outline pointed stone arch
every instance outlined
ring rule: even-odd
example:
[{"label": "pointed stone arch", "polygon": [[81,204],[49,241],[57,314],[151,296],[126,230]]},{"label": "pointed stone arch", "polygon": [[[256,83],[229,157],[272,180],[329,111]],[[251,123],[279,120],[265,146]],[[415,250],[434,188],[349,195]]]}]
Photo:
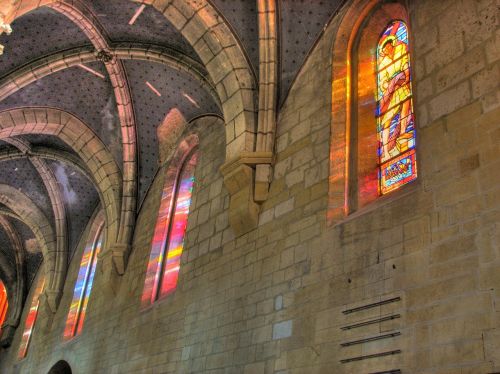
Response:
[{"label": "pointed stone arch", "polygon": [[[85,165],[93,179],[96,188],[101,196],[106,216],[106,234],[109,239],[108,243],[114,244],[117,239],[120,220],[121,198],[122,178],[121,173],[112,156],[100,139],[88,126],[76,117],[59,109],[51,108],[20,108],[0,112],[0,140],[18,135],[33,134],[44,134],[58,137],[72,148],[79,156]],[[105,249],[110,248],[107,244]]]},{"label": "pointed stone arch", "polygon": [[46,292],[50,307],[54,313],[63,288],[66,263],[65,264],[56,257],[63,255],[57,251],[56,242],[56,236],[46,216],[36,204],[27,196],[13,187],[5,184],[0,184],[0,202],[10,209],[14,213],[31,229],[41,248],[44,260],[44,269],[46,277]]},{"label": "pointed stone arch", "polygon": [[[7,235],[15,253],[15,274],[11,274],[14,278],[12,284],[6,286],[8,290],[9,307],[7,311],[6,319],[1,327],[0,345],[6,347],[11,344],[15,330],[19,324],[25,297],[25,291],[26,287],[25,282],[24,249],[20,236],[11,223],[2,215],[0,215],[0,226],[3,228]],[[10,270],[14,273],[13,269]]]}]

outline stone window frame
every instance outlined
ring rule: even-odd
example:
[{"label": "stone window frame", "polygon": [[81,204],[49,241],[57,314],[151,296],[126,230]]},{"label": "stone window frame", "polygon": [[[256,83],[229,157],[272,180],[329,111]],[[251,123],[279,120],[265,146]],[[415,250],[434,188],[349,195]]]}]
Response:
[{"label": "stone window frame", "polygon": [[[332,112],[330,150],[329,197],[327,217],[329,225],[336,225],[376,209],[388,203],[413,193],[421,183],[421,172],[419,168],[419,176],[413,181],[385,195],[373,194],[359,203],[359,195],[360,187],[358,169],[358,156],[370,152],[373,170],[378,172],[378,161],[374,166],[373,159],[377,159],[377,140],[374,91],[376,87],[376,59],[375,52],[381,34],[391,21],[400,20],[407,24],[412,68],[413,98],[415,107],[415,57],[411,22],[408,10],[402,0],[391,2],[380,0],[359,0],[346,11],[340,24],[333,42],[332,69]],[[358,143],[358,133],[370,125],[360,126],[359,101],[369,99],[373,108],[371,119],[373,128],[370,145],[359,150]],[[358,97],[359,79],[367,78],[360,76],[363,72],[358,68],[364,64],[373,66],[370,71],[371,87],[362,97]],[[415,148],[417,160],[420,160],[418,142]],[[366,56],[371,53],[371,61],[367,61]]]},{"label": "stone window frame", "polygon": [[[168,204],[162,207],[161,200],[159,207],[154,229],[152,233],[150,249],[151,249],[146,266],[145,277],[143,288],[141,295],[141,305],[142,309],[147,309],[161,301],[166,299],[175,292],[175,290],[167,294],[162,296],[159,289],[160,285],[161,277],[156,278],[156,273],[164,268],[164,264],[166,260],[165,247],[169,238],[170,230],[170,219],[174,211],[177,204],[177,194],[180,184],[180,177],[185,165],[194,153],[198,152],[199,157],[199,139],[197,134],[191,133],[181,139],[163,173],[164,178],[161,197],[165,193],[170,195]],[[155,265],[152,259],[153,246],[155,245],[155,233],[158,228],[158,222],[162,210],[168,211],[168,218],[162,228],[162,248],[157,248],[163,255],[163,260]]]},{"label": "stone window frame", "polygon": [[[73,294],[66,318],[63,334],[63,340],[69,341],[80,335],[85,320],[88,301],[92,290],[86,295],[89,283],[93,284],[96,270],[99,259],[99,255],[103,253],[103,248],[106,242],[106,232],[104,211],[99,210],[92,221],[80,262],[77,273],[79,274],[82,267],[82,263],[86,250],[90,247],[91,254],[90,257],[91,263],[84,278],[82,293],[78,301],[76,309],[71,308],[75,298],[75,288],[78,282],[78,275],[73,289]],[[70,313],[75,312],[75,318],[72,322],[70,319]],[[82,318],[82,310],[85,306],[85,310]],[[101,243],[99,249],[97,246],[99,242]],[[70,330],[70,334],[66,334]]]}]

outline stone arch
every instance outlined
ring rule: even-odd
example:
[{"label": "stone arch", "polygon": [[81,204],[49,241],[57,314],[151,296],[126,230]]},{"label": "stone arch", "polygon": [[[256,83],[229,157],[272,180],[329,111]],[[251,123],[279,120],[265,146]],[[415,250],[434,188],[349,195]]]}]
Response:
[{"label": "stone arch", "polygon": [[49,369],[48,374],[72,374],[72,370],[71,367],[67,361],[61,360],[60,360]]},{"label": "stone arch", "polygon": [[[179,1],[151,0],[146,0],[142,2],[151,5],[164,15],[195,49],[206,67],[214,83],[222,105],[226,126],[226,156],[228,160],[238,157],[241,152],[253,152],[255,145],[256,121],[255,117],[256,105],[255,101],[256,87],[255,78],[238,40],[214,7],[206,0],[187,3]],[[5,10],[5,22],[10,23],[20,16],[41,6],[48,6],[57,2],[56,0],[20,0],[17,5]]]},{"label": "stone arch", "polygon": [[29,152],[25,152],[17,150],[0,151],[0,162],[6,160],[14,160],[32,156],[45,159],[62,162],[77,170],[82,174],[90,181],[96,183],[90,172],[80,158],[71,153],[62,150],[41,146],[30,147]]},{"label": "stone arch", "polygon": [[23,304],[25,296],[25,285],[24,248],[21,239],[18,233],[9,221],[2,215],[0,215],[0,226],[4,229],[15,252],[15,274],[13,269],[5,269],[4,264],[4,260],[0,258],[0,265],[4,273],[10,270],[10,275],[13,283],[9,284],[4,283],[8,291],[9,306],[5,320],[2,327],[2,332],[0,338],[0,343],[4,348],[11,344],[15,330],[19,323],[21,316]]},{"label": "stone arch", "polygon": [[[78,47],[65,51],[52,54],[41,58],[12,72],[0,82],[0,101],[13,94],[22,88],[44,77],[67,68],[91,62],[99,61],[93,48],[85,47]],[[179,71],[189,74],[203,86],[211,95],[219,106],[221,105],[219,97],[215,89],[215,85],[205,71],[203,65],[185,55],[173,50],[156,46],[146,46],[136,43],[133,44],[123,43],[114,47],[109,50],[111,54],[123,60],[131,60],[148,61],[163,64]]]},{"label": "stone arch", "polygon": [[46,278],[46,289],[51,309],[55,311],[57,304],[58,297],[64,284],[65,264],[56,258],[62,255],[57,251],[55,234],[48,220],[45,215],[35,203],[24,194],[13,187],[5,184],[0,184],[0,202],[10,209],[14,213],[31,229],[41,248],[44,260],[44,267]]},{"label": "stone arch", "polygon": [[174,213],[182,174],[185,166],[196,151],[199,144],[199,138],[197,134],[190,133],[180,139],[163,173],[163,184],[160,204],[155,224],[154,234],[152,238],[151,247],[150,259],[157,258],[163,258],[163,261],[149,261],[147,266],[146,275],[141,301],[141,306],[146,307],[155,302],[161,295],[161,287],[157,277],[161,272],[165,262],[168,248],[164,248],[169,234],[172,216]]},{"label": "stone arch", "polygon": [[[373,144],[375,135],[366,141],[371,124],[374,130],[376,125],[367,122],[375,111],[375,102],[371,103],[375,89],[375,80],[365,70],[359,71],[358,66],[370,66],[373,62],[370,57],[382,30],[381,23],[385,26],[390,19],[402,19],[408,22],[408,13],[402,1],[387,2],[379,0],[355,0],[351,6],[347,7],[334,38],[332,64],[332,114],[330,148],[329,204],[327,213],[328,223],[333,224],[340,222],[349,214],[378,198],[378,192],[373,185],[373,169],[377,163],[376,150]],[[365,142],[361,144],[357,141],[358,131]],[[374,154],[371,160],[366,154]],[[358,155],[361,161],[358,169]],[[363,180],[362,186],[358,180]]]},{"label": "stone arch", "polygon": [[146,0],[145,3],[153,6],[165,16],[193,47],[200,57],[207,69],[215,85],[221,101],[226,125],[226,159],[232,159],[239,156],[241,152],[253,152],[255,148],[256,121],[255,116],[256,105],[255,100],[256,82],[239,42],[223,19],[212,5],[206,0],[188,3],[177,1],[168,2],[156,0]]},{"label": "stone arch", "polygon": [[363,22],[366,17],[380,1],[376,0],[356,0],[348,8],[344,14],[334,40],[332,54],[332,113],[334,113],[331,124],[329,190],[328,221],[330,225],[340,221],[347,215],[349,208],[349,174],[350,168],[349,163],[350,145],[351,102],[352,94],[351,90],[352,72],[351,60],[353,44]]},{"label": "stone arch", "polygon": [[[58,185],[57,180],[52,170],[43,159],[35,156],[30,156],[28,159],[36,170],[42,180],[51,202],[53,212],[55,220],[56,250],[59,255],[56,258],[56,268],[66,271],[66,266],[68,253],[67,246],[67,229],[66,212],[61,190]],[[29,153],[31,147],[30,143],[22,139],[14,137],[4,139],[6,142],[14,146],[22,152]],[[65,273],[60,276],[65,277]]]},{"label": "stone arch", "polygon": [[93,178],[96,186],[102,197],[102,204],[105,208],[106,218],[106,233],[110,243],[114,243],[118,235],[118,227],[120,220],[121,195],[122,181],[121,173],[113,158],[102,142],[87,125],[74,116],[61,110],[52,108],[20,108],[0,112],[0,139],[26,134],[43,134],[57,136],[74,149],[83,161]]}]

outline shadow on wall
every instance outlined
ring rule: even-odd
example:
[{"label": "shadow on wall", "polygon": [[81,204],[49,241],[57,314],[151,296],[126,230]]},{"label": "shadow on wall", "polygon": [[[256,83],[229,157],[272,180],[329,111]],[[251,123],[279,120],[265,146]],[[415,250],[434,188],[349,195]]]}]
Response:
[{"label": "shadow on wall", "polygon": [[62,360],[60,360],[49,370],[48,374],[72,374],[72,371],[70,366],[66,361]]}]

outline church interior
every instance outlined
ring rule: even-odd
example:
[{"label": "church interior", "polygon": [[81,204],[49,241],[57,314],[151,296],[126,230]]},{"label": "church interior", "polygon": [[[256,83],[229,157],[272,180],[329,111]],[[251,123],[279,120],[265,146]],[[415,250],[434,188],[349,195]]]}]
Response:
[{"label": "church interior", "polygon": [[0,373],[82,373],[337,374],[500,374],[500,3],[495,0],[0,0]]}]

